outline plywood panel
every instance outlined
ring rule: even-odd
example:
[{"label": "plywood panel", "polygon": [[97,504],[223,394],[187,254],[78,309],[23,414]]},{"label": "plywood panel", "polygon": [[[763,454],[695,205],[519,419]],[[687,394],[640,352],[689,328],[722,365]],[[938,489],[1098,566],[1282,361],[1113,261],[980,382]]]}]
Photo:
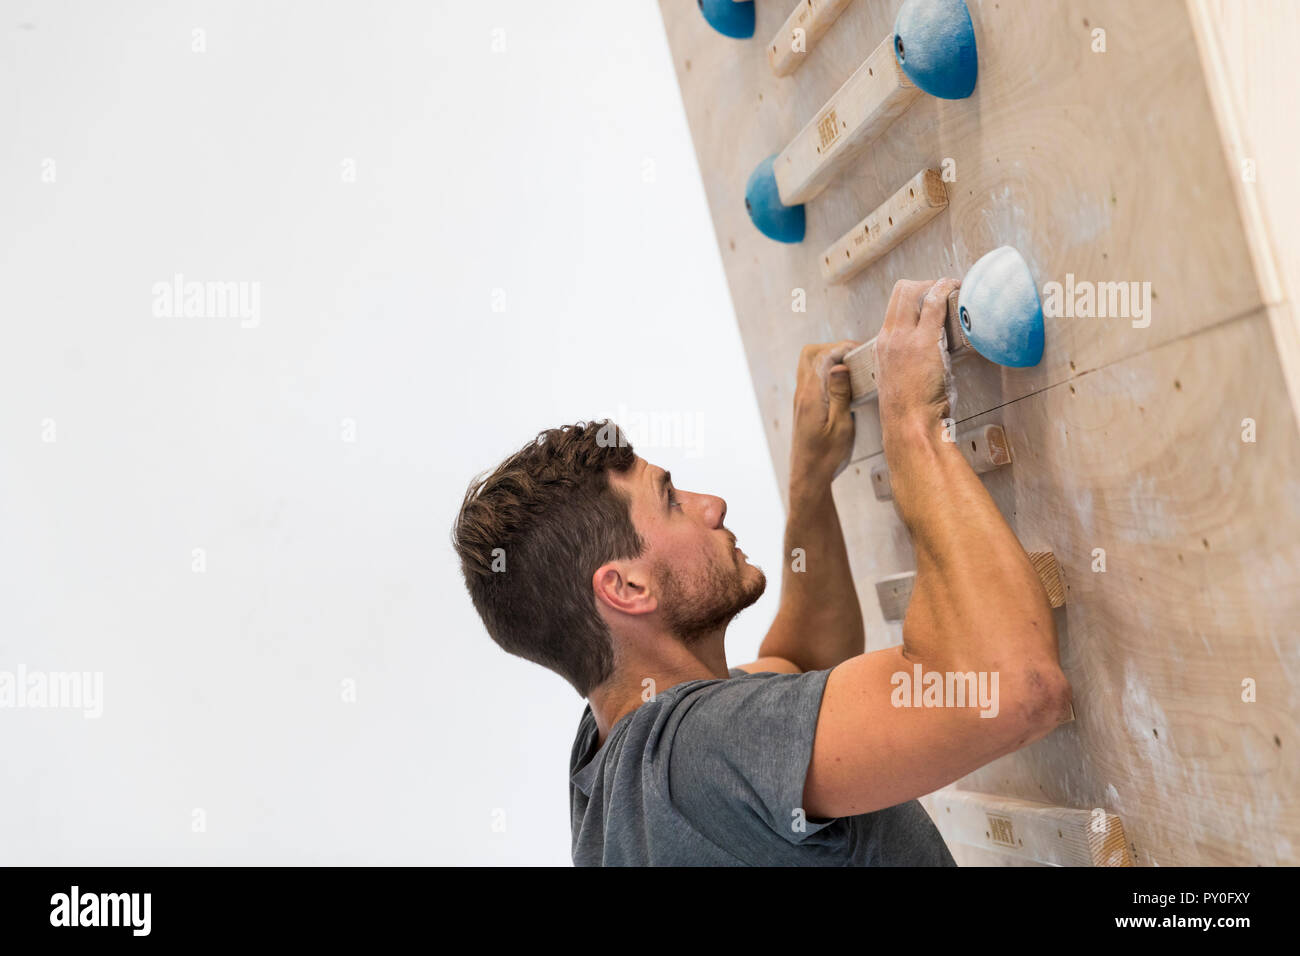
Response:
[{"label": "plywood panel", "polygon": [[[1013,464],[981,478],[1027,549],[1050,548],[1057,556],[1068,594],[1066,607],[1056,612],[1064,668],[1074,688],[1076,719],[1044,740],[982,769],[959,783],[966,789],[1074,807],[1103,807],[1123,818],[1137,865],[1300,864],[1300,440],[1264,309],[1046,390],[972,421],[1001,420],[1016,454]],[[914,567],[910,546],[887,531],[899,523],[890,502],[877,501],[868,488],[870,460],[847,470],[834,487],[858,581]],[[872,649],[898,642],[898,625],[884,625],[872,593],[861,591]],[[1255,680],[1257,701],[1242,701],[1242,681]],[[1242,441],[1245,418],[1254,419],[1256,442]],[[1096,571],[1097,549],[1104,549],[1105,571]]]},{"label": "plywood panel", "polygon": [[[878,331],[894,280],[963,273],[979,255],[1005,242],[1019,247],[1039,280],[1148,281],[1155,297],[1150,327],[1134,328],[1128,319],[1064,319],[1050,324],[1045,359],[1036,369],[1003,370],[977,359],[960,365],[957,418],[968,417],[1221,320],[1254,311],[1261,303],[1186,8],[1180,0],[1071,0],[1050,4],[970,2],[980,53],[980,76],[974,97],[942,102],[924,95],[808,207],[807,239],[797,247],[778,244],[759,234],[745,214],[743,190],[753,166],[785,146],[890,30],[899,2],[852,3],[792,77],[774,77],[762,43],[731,40],[712,32],[689,0],[661,0],[670,46],[779,479],[785,487],[795,360],[803,343],[849,337],[865,340]],[[923,167],[943,168],[946,158],[954,172],[948,210],[844,286],[829,286],[819,278],[818,255]],[[880,450],[877,419],[860,411],[859,458]],[[759,3],[757,37],[773,36],[789,11]],[[1106,29],[1107,52],[1092,53],[1092,29]],[[806,290],[807,313],[791,312],[793,290]]]},{"label": "plywood panel", "polygon": [[[1069,597],[1055,614],[1077,718],[1045,739],[960,781],[964,789],[1068,807],[1103,807],[1123,818],[1135,864],[1300,864],[1300,436],[1291,396],[1300,375],[1290,244],[1296,211],[1277,206],[1296,188],[1288,173],[1263,192],[1244,191],[1237,159],[1248,148],[1264,159],[1260,182],[1295,157],[1294,135],[1258,116],[1259,103],[1294,105],[1295,96],[1274,91],[1267,62],[1241,68],[1240,56],[1280,58],[1290,41],[1252,34],[1240,9],[1222,0],[969,0],[980,52],[980,80],[973,98],[950,103],[922,97],[810,204],[805,243],[780,246],[757,233],[744,212],[744,183],[759,160],[780,151],[888,33],[901,0],[853,3],[790,78],[772,76],[762,43],[726,40],[711,31],[688,0],[661,0],[669,41],[778,479],[786,488],[795,360],[805,343],[874,336],[895,279],[961,275],[985,251],[1005,243],[1021,249],[1038,281],[1149,282],[1154,296],[1149,326],[1126,318],[1048,318],[1045,360],[1033,370],[1002,370],[975,358],[956,364],[960,429],[997,421],[1005,426],[1015,461],[981,478],[1027,549],[1055,552]],[[876,500],[869,475],[883,461],[874,404],[857,408],[857,459],[834,484],[872,649],[899,642],[902,626],[881,619],[874,582],[915,567],[910,542],[891,501]],[[826,285],[819,273],[821,251],[922,168],[955,169],[947,209],[843,286]],[[760,3],[757,37],[771,37],[789,11]],[[1007,864],[974,848],[952,847],[959,863]],[[1257,441],[1243,441],[1243,419],[1253,419]],[[807,312],[792,311],[796,289],[806,294]],[[1105,31],[1106,52],[1092,52],[1097,28]],[[1243,701],[1243,683],[1252,681],[1258,699]]]}]

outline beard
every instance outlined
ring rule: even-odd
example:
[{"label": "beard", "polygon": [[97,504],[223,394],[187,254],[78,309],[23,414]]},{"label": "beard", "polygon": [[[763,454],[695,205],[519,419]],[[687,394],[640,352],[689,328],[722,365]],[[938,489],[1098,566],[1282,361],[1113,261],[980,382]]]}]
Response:
[{"label": "beard", "polygon": [[[687,576],[680,575],[665,563],[656,568],[662,586],[665,624],[672,633],[687,644],[695,643],[712,633],[724,629],[737,614],[757,601],[765,591],[766,577],[760,569],[741,562],[737,555],[736,562],[731,568],[711,563],[704,572]],[[746,571],[750,567],[756,574],[756,578],[746,579]]]}]

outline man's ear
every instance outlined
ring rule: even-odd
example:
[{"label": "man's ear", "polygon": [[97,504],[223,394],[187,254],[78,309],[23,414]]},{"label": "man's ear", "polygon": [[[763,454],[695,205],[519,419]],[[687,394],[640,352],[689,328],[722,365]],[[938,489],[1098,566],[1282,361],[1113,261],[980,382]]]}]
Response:
[{"label": "man's ear", "polygon": [[593,575],[593,588],[597,601],[611,609],[626,614],[637,615],[650,613],[657,609],[657,598],[650,587],[645,566],[638,562],[609,562],[598,568]]}]

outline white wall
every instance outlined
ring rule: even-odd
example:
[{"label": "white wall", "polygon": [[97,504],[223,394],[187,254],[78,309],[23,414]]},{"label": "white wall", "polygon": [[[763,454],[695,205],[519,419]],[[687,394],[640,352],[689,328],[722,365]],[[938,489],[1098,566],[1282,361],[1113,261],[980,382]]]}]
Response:
[{"label": "white wall", "polygon": [[[769,573],[769,594],[733,626],[731,662],[750,658],[775,610],[783,515],[656,5],[651,0],[554,3],[274,2],[8,2],[0,6],[0,284],[5,302],[0,367],[0,670],[103,672],[103,717],[68,709],[0,708],[0,864],[325,863],[569,864],[567,757],[582,703],[559,677],[498,651],[474,616],[447,541],[466,482],[543,428],[603,414],[665,413],[704,428],[642,452],[671,469],[681,487],[723,494],[742,545]],[[258,283],[258,318],[155,316],[154,283],[187,280]],[[342,681],[356,681],[356,703],[342,701]]]}]

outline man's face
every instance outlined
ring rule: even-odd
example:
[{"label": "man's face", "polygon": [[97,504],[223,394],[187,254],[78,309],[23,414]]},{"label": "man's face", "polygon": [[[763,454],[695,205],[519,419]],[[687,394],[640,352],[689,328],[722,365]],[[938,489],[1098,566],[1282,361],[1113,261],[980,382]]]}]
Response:
[{"label": "man's face", "polygon": [[766,586],[765,576],[736,545],[736,537],[723,525],[727,503],[719,497],[680,490],[673,486],[670,473],[638,457],[633,468],[621,475],[611,474],[611,483],[629,497],[632,520],[646,546],[643,556],[653,566],[653,587],[658,591],[659,607],[670,630],[687,644],[725,626],[735,615],[758,600]]}]

